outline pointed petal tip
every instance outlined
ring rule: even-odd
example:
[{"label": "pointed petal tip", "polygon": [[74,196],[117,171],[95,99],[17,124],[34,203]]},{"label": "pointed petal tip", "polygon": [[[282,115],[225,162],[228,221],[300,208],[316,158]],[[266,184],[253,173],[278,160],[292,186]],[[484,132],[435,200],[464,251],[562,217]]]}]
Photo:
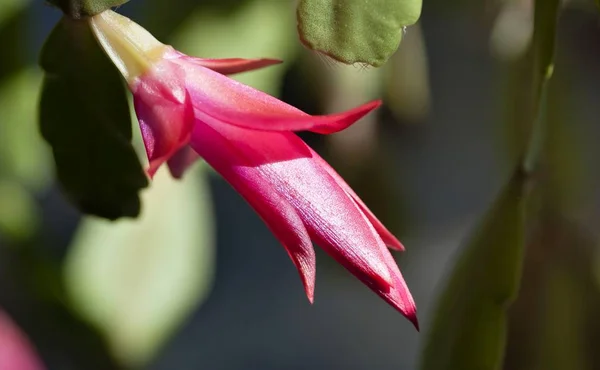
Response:
[{"label": "pointed petal tip", "polygon": [[365,110],[370,109],[374,109],[382,105],[382,103],[383,103],[381,99],[376,99],[378,100],[373,100],[363,104],[356,108],[354,109],[359,109],[361,108]]},{"label": "pointed petal tip", "polygon": [[382,100],[374,100],[344,112],[324,116],[313,116],[313,118],[318,117],[322,121],[319,123],[315,123],[312,128],[308,128],[309,131],[321,134],[331,134],[345,129],[353,124],[375,109],[382,105]]},{"label": "pointed petal tip", "polygon": [[310,304],[312,305],[314,302],[315,277],[315,273],[309,273],[307,274],[301,271],[300,273],[303,286],[304,286],[305,293]]},{"label": "pointed petal tip", "polygon": [[417,332],[420,332],[420,327],[416,313],[416,310],[409,315],[405,315],[408,320],[412,323],[415,328]]},{"label": "pointed petal tip", "polygon": [[312,292],[306,291],[306,294],[309,302],[312,306],[314,303],[314,292]]},{"label": "pointed petal tip", "polygon": [[149,166],[146,170],[146,173],[150,180],[153,180],[156,173],[158,169],[158,167],[153,167]]},{"label": "pointed petal tip", "polygon": [[263,63],[263,66],[265,66],[281,64],[283,63],[283,60],[271,58],[260,58],[262,59],[258,59]]},{"label": "pointed petal tip", "polygon": [[405,247],[404,246],[400,241],[395,238],[387,240],[386,239],[386,244],[388,247],[389,248],[394,250],[403,252],[405,251]]},{"label": "pointed petal tip", "polygon": [[283,61],[281,60],[269,58],[263,58],[247,59],[239,58],[217,59],[206,59],[184,56],[187,60],[191,61],[197,65],[210,69],[221,74],[227,75],[251,71],[283,63]]},{"label": "pointed petal tip", "polygon": [[405,303],[400,305],[393,303],[391,304],[407,319],[411,322],[417,331],[420,331],[420,326],[418,320],[417,313],[417,309],[412,297],[408,296],[408,297],[404,296],[402,300]]}]

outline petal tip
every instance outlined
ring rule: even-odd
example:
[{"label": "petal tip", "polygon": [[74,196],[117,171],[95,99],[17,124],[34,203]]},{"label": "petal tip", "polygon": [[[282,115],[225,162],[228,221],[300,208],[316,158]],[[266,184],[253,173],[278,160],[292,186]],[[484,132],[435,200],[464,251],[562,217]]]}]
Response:
[{"label": "petal tip", "polygon": [[306,294],[309,302],[312,306],[314,303],[314,291],[308,292],[310,291],[306,291]]},{"label": "petal tip", "polygon": [[[411,296],[402,294],[401,304],[396,304],[399,302],[393,302],[392,305],[405,317],[410,321],[418,332],[420,331],[420,327],[417,316],[417,311],[416,306]],[[405,292],[409,295],[408,291]]]},{"label": "petal tip", "polygon": [[410,314],[405,314],[405,317],[412,323],[415,328],[417,332],[420,332],[420,327],[415,309],[413,309]]},{"label": "petal tip", "polygon": [[398,251],[404,252],[405,250],[405,248],[403,244],[398,240],[394,238],[395,239],[387,240],[386,242],[387,246],[391,249]]},{"label": "petal tip", "polygon": [[150,166],[146,169],[146,173],[150,180],[154,180],[153,179],[158,169],[158,167]]},{"label": "petal tip", "polygon": [[344,112],[323,116],[312,116],[313,120],[318,117],[319,122],[308,128],[309,131],[321,134],[330,134],[344,130],[356,122],[375,109],[382,105],[382,100],[374,100]]},{"label": "petal tip", "polygon": [[283,63],[283,60],[271,58],[261,58],[260,60],[264,63],[263,65],[265,66],[281,64]]},{"label": "petal tip", "polygon": [[315,279],[315,275],[313,274],[308,275],[308,276],[302,273],[301,272],[301,277],[305,292],[306,295],[308,300],[311,305],[314,303],[314,297]]}]

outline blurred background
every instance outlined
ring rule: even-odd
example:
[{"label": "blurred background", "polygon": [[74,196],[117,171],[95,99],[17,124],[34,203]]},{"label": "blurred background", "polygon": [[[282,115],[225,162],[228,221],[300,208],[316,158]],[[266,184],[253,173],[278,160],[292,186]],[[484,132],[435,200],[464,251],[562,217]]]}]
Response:
[{"label": "blurred background", "polygon": [[[163,171],[143,194],[143,211],[140,219],[111,222],[83,216],[67,201],[55,181],[51,151],[37,131],[37,107],[42,76],[37,60],[43,41],[60,17],[60,12],[38,0],[0,0],[0,305],[27,335],[48,369],[257,370],[286,369],[405,370],[416,369],[435,303],[459,251],[511,175],[518,145],[519,97],[523,92],[522,63],[532,37],[532,3],[526,0],[425,1],[420,23],[408,28],[398,52],[380,69],[340,65],[303,48],[297,38],[293,0],[133,0],[118,9],[162,40],[191,55],[206,57],[267,57],[285,60],[282,65],[234,77],[315,115],[339,111],[382,97],[384,106],[344,132],[329,136],[300,135],[332,164],[406,247],[406,252],[395,254],[418,306],[422,332],[416,332],[410,323],[319,249],[315,303],[309,305],[296,270],[283,248],[242,198],[204,163],[198,163],[182,181],[173,180]],[[528,239],[521,293],[511,309],[504,369],[600,369],[600,356],[595,346],[600,339],[600,238],[600,171],[596,170],[600,151],[600,29],[594,1],[565,1],[558,28],[556,66],[550,90],[548,142],[545,159],[549,173],[543,185],[547,207]]]}]

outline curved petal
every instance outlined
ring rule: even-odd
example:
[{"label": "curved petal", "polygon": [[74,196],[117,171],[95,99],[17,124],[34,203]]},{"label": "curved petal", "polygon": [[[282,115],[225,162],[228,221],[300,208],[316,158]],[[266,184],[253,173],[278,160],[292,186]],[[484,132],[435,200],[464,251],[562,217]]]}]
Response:
[{"label": "curved petal", "polygon": [[227,75],[245,72],[262,68],[282,63],[281,60],[269,58],[256,58],[252,59],[236,58],[215,59],[213,58],[200,58],[189,56],[176,50],[169,45],[168,48],[163,55],[164,58],[173,60],[174,59],[180,59],[180,62],[185,63],[190,63],[201,67],[210,69],[221,74]]},{"label": "curved petal", "polygon": [[[255,181],[261,179],[260,187],[265,187],[264,192],[276,191],[292,205],[302,220],[312,239],[340,263],[394,307],[414,322],[415,306],[394,260],[375,230],[366,217],[350,197],[314,158],[307,145],[292,133],[263,132],[238,128],[230,125],[224,125],[214,120],[195,127],[192,136],[191,145],[203,158],[206,154],[219,157],[223,165],[243,172],[247,175],[239,179],[243,181]],[[210,150],[206,146],[218,142]]]},{"label": "curved petal", "polygon": [[177,65],[164,60],[159,66],[135,82],[131,87],[134,97],[134,105],[149,162],[148,174],[152,177],[160,165],[165,162],[181,148],[189,142],[194,120],[194,111],[188,94],[183,84],[184,79]]},{"label": "curved petal", "polygon": [[263,219],[267,225],[284,246],[299,271],[309,301],[313,303],[316,269],[316,256],[309,235],[299,215],[289,202],[285,199],[256,171],[251,167],[243,165],[244,158],[236,158],[236,152],[230,148],[228,142],[212,128],[202,122],[198,122],[193,133],[193,146],[203,158],[235,188]]},{"label": "curved petal", "polygon": [[383,225],[360,198],[345,181],[325,160],[313,152],[316,160],[328,173],[347,194],[351,197],[374,227],[377,232],[387,246],[395,250],[404,251],[405,249],[401,242]]},{"label": "curved petal", "polygon": [[196,110],[224,123],[254,130],[275,131],[298,131],[305,130],[325,134],[333,133],[345,129],[372,110],[381,105],[381,101],[374,101],[342,113],[322,116],[312,116],[267,94],[231,79],[221,74],[193,63],[186,62],[188,59],[181,58],[176,60],[186,71],[186,85]]},{"label": "curved petal", "polygon": [[192,62],[198,65],[212,70],[221,74],[227,75],[245,72],[254,70],[282,63],[280,60],[265,58],[249,59],[236,58],[220,59],[207,59],[187,57]]}]

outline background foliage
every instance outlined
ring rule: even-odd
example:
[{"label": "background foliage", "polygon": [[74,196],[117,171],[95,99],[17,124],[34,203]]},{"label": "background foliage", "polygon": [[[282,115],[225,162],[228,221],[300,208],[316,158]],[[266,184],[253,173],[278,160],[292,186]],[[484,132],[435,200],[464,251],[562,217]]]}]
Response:
[{"label": "background foliage", "polygon": [[[557,18],[558,1],[472,0],[416,2],[382,1],[358,26],[374,30],[341,37],[310,12],[317,2],[301,1],[300,27],[293,2],[261,0],[133,0],[118,9],[182,51],[204,57],[271,57],[285,60],[284,64],[238,77],[242,81],[270,93],[312,114],[339,111],[370,99],[382,97],[386,105],[346,131],[332,136],[301,135],[330,161],[407,247],[407,252],[397,256],[416,300],[423,329],[419,335],[405,320],[318,250],[319,272],[315,305],[309,306],[288,256],[256,215],[228,185],[201,162],[181,183],[161,173],[141,194],[140,218],[111,222],[80,214],[64,194],[93,190],[85,199],[101,199],[104,189],[66,182],[52,160],[56,146],[41,121],[45,142],[38,130],[38,107],[43,80],[82,83],[75,75],[70,50],[61,50],[50,65],[42,60],[46,78],[37,63],[43,43],[60,18],[59,10],[26,0],[0,1],[0,256],[0,304],[28,334],[49,369],[397,369],[596,369],[600,364],[594,343],[600,334],[599,307],[600,260],[597,227],[600,216],[598,103],[600,96],[598,11],[593,1],[563,1]],[[97,118],[80,105],[65,109],[74,98],[51,94],[60,112],[73,117],[58,124],[94,125]],[[363,53],[378,28],[367,22],[390,16],[397,36],[382,41],[384,53]],[[303,48],[298,31],[304,43],[345,62],[383,65],[378,69],[344,65]],[[133,159],[134,149],[142,159],[139,135],[133,118],[133,146],[120,146]],[[125,116],[123,96],[101,103]],[[92,150],[83,139],[58,135],[54,138]],[[325,16],[338,1],[322,1],[319,10]],[[143,178],[133,176],[128,189],[144,188]],[[352,11],[343,14],[350,25],[357,22]],[[130,130],[125,119],[120,127],[126,139]],[[97,186],[111,180],[98,174]],[[110,77],[92,82],[110,84]],[[83,83],[78,92],[88,94]]]}]

